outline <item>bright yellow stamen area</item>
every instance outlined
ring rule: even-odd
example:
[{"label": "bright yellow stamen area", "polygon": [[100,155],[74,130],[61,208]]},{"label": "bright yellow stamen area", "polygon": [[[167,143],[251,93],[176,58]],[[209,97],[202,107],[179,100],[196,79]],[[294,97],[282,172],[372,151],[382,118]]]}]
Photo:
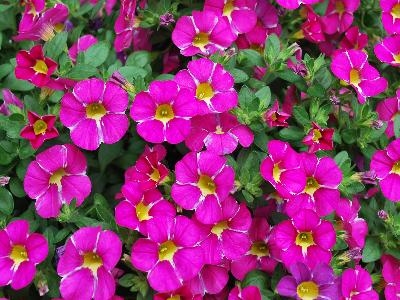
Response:
[{"label": "bright yellow stamen area", "polygon": [[224,230],[228,229],[229,227],[227,221],[222,221],[216,224],[212,227],[211,232],[219,237],[220,237]]},{"label": "bright yellow stamen area", "polygon": [[106,115],[106,110],[104,106],[102,104],[98,103],[93,103],[86,106],[86,114],[87,118],[93,119],[98,121],[99,120],[105,115]]},{"label": "bright yellow stamen area", "polygon": [[295,244],[302,247],[303,252],[305,252],[309,246],[315,245],[313,238],[313,236],[311,232],[299,232],[296,237]]},{"label": "bright yellow stamen area", "polygon": [[198,181],[197,185],[199,188],[203,196],[211,195],[215,193],[216,189],[216,185],[212,178],[206,175],[201,175]]},{"label": "bright yellow stamen area", "polygon": [[180,295],[175,295],[173,296],[172,296],[166,299],[167,300],[180,300],[181,299]]},{"label": "bright yellow stamen area", "polygon": [[274,164],[272,175],[273,175],[273,180],[274,178],[275,182],[279,182],[278,183],[280,182],[280,177],[282,172],[279,166],[279,164]]},{"label": "bright yellow stamen area", "polygon": [[399,161],[395,163],[392,168],[391,173],[394,173],[400,175],[400,161]]},{"label": "bright yellow stamen area", "polygon": [[212,87],[208,82],[204,82],[199,84],[196,89],[196,96],[198,100],[208,100],[212,98],[214,96],[214,92]]},{"label": "bright yellow stamen area", "polygon": [[264,243],[266,242],[259,241],[261,242],[256,242],[252,244],[250,251],[250,253],[259,257],[269,256],[269,251],[268,246]]},{"label": "bright yellow stamen area", "polygon": [[171,262],[177,250],[177,246],[175,245],[173,241],[168,240],[160,245],[159,250],[159,260],[162,261],[167,260]]},{"label": "bright yellow stamen area", "polygon": [[317,284],[312,281],[307,281],[300,283],[297,287],[297,294],[300,299],[305,300],[313,300],[318,298],[319,294],[319,288]]},{"label": "bright yellow stamen area", "polygon": [[160,173],[158,169],[153,169],[153,171],[150,175],[149,177],[154,181],[158,182],[159,181],[161,176],[160,177]]},{"label": "bright yellow stamen area", "polygon": [[52,174],[49,180],[49,183],[52,184],[57,184],[59,186],[61,185],[61,181],[62,177],[66,174],[65,170],[62,168],[60,168]]},{"label": "bright yellow stamen area", "polygon": [[34,66],[33,67],[34,71],[38,73],[45,74],[49,73],[48,72],[48,68],[46,64],[43,60],[36,60],[36,62]]},{"label": "bright yellow stamen area", "polygon": [[146,205],[142,202],[140,202],[140,203],[136,205],[136,215],[139,221],[141,222],[147,220],[148,220],[151,218],[149,214],[150,207]]},{"label": "bright yellow stamen area", "polygon": [[232,0],[228,0],[225,4],[223,10],[223,15],[226,16],[230,16],[234,9],[234,1]]},{"label": "bright yellow stamen area", "polygon": [[341,1],[337,1],[335,4],[336,12],[340,14],[341,16],[345,11],[345,7],[343,2]]},{"label": "bright yellow stamen area", "polygon": [[209,43],[209,37],[208,33],[199,32],[195,37],[192,44],[194,44],[192,45],[199,48],[202,50],[204,50],[205,46]]},{"label": "bright yellow stamen area", "polygon": [[400,65],[400,53],[398,54],[393,55],[393,58],[395,63],[399,63]]},{"label": "bright yellow stamen area", "polygon": [[221,127],[222,126],[217,125],[219,126],[216,126],[215,134],[224,134],[224,132]]},{"label": "bright yellow stamen area", "polygon": [[311,197],[315,192],[315,191],[319,189],[319,184],[315,178],[313,177],[308,177],[306,182],[306,186],[304,190],[304,192],[310,195]]},{"label": "bright yellow stamen area", "polygon": [[298,30],[300,31],[295,32],[292,37],[295,39],[304,39],[305,35],[304,36],[304,31],[302,30]]},{"label": "bright yellow stamen area", "polygon": [[55,31],[59,33],[59,32],[63,31],[65,27],[63,23],[57,23],[54,27]]},{"label": "bright yellow stamen area", "polygon": [[28,260],[28,255],[25,246],[21,245],[14,245],[12,248],[11,252],[9,257],[14,261],[14,264],[18,265],[27,260]]},{"label": "bright yellow stamen area", "polygon": [[313,136],[312,140],[315,142],[319,142],[319,139],[323,138],[322,137],[321,131],[317,129],[314,129],[313,132]]},{"label": "bright yellow stamen area", "polygon": [[40,119],[39,119],[33,124],[33,128],[35,135],[39,135],[45,133],[47,129],[47,123]]},{"label": "bright yellow stamen area", "polygon": [[400,17],[400,3],[399,3],[395,5],[394,5],[391,11],[391,14],[394,19],[399,19]]},{"label": "bright yellow stamen area", "polygon": [[360,75],[359,71],[356,69],[352,69],[350,72],[350,84],[354,85],[358,85],[361,82]]},{"label": "bright yellow stamen area", "polygon": [[155,116],[155,119],[160,121],[164,123],[166,123],[174,118],[174,113],[171,105],[169,104],[162,104],[157,107],[157,108]]},{"label": "bright yellow stamen area", "polygon": [[93,273],[97,273],[97,269],[101,267],[103,265],[103,261],[101,257],[95,253],[93,252],[89,252],[85,254],[84,255],[83,257],[84,259],[82,267],[90,269]]}]

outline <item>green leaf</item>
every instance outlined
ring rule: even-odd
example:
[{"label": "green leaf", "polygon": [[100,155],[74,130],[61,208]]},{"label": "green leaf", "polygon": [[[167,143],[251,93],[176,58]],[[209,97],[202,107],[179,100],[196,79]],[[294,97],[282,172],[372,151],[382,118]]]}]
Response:
[{"label": "green leaf", "polygon": [[0,65],[0,79],[1,79],[7,75],[13,70],[13,66],[10,64],[4,64]]},{"label": "green leaf", "polygon": [[138,77],[142,77],[142,78],[146,77],[148,73],[145,69],[134,66],[125,66],[123,67],[122,67],[118,70],[127,80],[131,82],[132,81]]},{"label": "green leaf", "polygon": [[134,283],[135,277],[137,277],[133,274],[124,274],[118,281],[119,285],[121,285],[123,287],[127,288],[131,287]]},{"label": "green leaf", "polygon": [[22,181],[15,177],[14,177],[10,179],[10,181],[9,186],[10,190],[14,196],[21,198],[25,196],[26,194],[23,187]]},{"label": "green leaf", "polygon": [[239,103],[242,108],[250,107],[254,99],[254,94],[247,86],[243,86],[240,91],[239,94]]},{"label": "green leaf", "polygon": [[383,251],[378,239],[374,237],[370,236],[369,235],[366,239],[365,246],[363,250],[363,256],[362,261],[366,263],[372,262],[380,259],[381,256]]},{"label": "green leaf", "polygon": [[10,72],[8,76],[6,78],[3,83],[3,86],[6,87],[11,90],[16,91],[29,91],[35,88],[34,87],[34,86],[27,81],[26,80],[22,80],[16,79],[14,72]]},{"label": "green leaf", "polygon": [[249,78],[249,76],[243,71],[239,69],[235,68],[230,71],[230,72],[233,77],[234,77],[235,83],[242,83],[248,80]]},{"label": "green leaf", "polygon": [[96,67],[90,65],[84,64],[79,64],[75,66],[74,66],[70,72],[66,75],[67,78],[77,80],[81,80],[86,79],[90,77],[95,75],[97,72],[97,71]]},{"label": "green leaf", "polygon": [[45,54],[55,60],[56,60],[63,51],[63,50],[67,48],[67,44],[66,44],[68,36],[68,32],[67,31],[63,31],[59,33],[55,36],[55,37],[46,43],[44,47]]},{"label": "green leaf", "polygon": [[397,114],[394,119],[394,133],[396,138],[400,138],[400,115],[398,114]]},{"label": "green leaf", "polygon": [[98,43],[92,46],[87,50],[84,53],[84,63],[88,65],[90,65],[94,67],[98,67],[99,66],[105,62],[108,56],[109,52],[109,48],[107,44],[103,42],[98,42]]},{"label": "green leaf", "polygon": [[135,66],[141,68],[145,67],[146,65],[150,64],[151,60],[151,53],[147,51],[135,51],[128,57],[125,65],[128,66]]},{"label": "green leaf", "polygon": [[100,194],[96,193],[94,196],[94,203],[96,211],[97,214],[100,219],[101,220],[109,225],[111,229],[116,229],[116,225],[113,212],[112,211],[106,199]]},{"label": "green leaf", "polygon": [[295,141],[302,140],[304,136],[304,132],[300,128],[292,126],[287,128],[282,129],[279,133],[279,136],[283,139],[289,141]]},{"label": "green leaf", "polygon": [[269,299],[268,297],[271,293],[268,289],[269,284],[268,281],[268,275],[265,273],[259,270],[254,270],[250,272],[246,275],[246,276],[242,282],[242,288],[245,287],[250,286],[254,286],[258,287],[262,295],[263,300]]},{"label": "green leaf", "polygon": [[98,155],[98,157],[100,164],[101,169],[103,172],[108,165],[110,163],[115,159],[122,155],[123,151],[122,147],[123,145],[121,140],[120,142],[113,144],[101,144],[100,149]]},{"label": "green leaf", "polygon": [[268,64],[272,65],[278,56],[280,52],[280,41],[276,34],[272,34],[270,35],[269,35],[265,43],[264,54],[264,56]]},{"label": "green leaf", "polygon": [[4,187],[0,187],[0,212],[1,212],[7,215],[11,215],[13,211],[14,207],[14,203],[12,194],[5,188]]},{"label": "green leaf", "polygon": [[255,95],[260,101],[259,110],[262,111],[266,109],[269,105],[271,101],[271,91],[269,87],[267,85],[256,92]]},{"label": "green leaf", "polygon": [[298,106],[300,105],[293,107],[293,115],[298,123],[301,125],[305,126],[309,126],[311,122],[308,114],[304,107],[305,106]]}]

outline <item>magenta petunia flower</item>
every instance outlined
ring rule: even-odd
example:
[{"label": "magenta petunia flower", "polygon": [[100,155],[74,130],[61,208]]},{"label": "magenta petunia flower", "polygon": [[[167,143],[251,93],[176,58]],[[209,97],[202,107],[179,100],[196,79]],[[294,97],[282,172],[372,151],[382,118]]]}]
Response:
[{"label": "magenta petunia flower", "polygon": [[375,152],[371,159],[371,171],[374,171],[379,182],[380,187],[384,196],[390,200],[396,202],[400,201],[400,139],[396,139],[387,146],[385,150],[379,150]]},{"label": "magenta petunia flower", "polygon": [[187,56],[192,56],[196,54],[201,54],[208,55],[212,54],[218,50],[223,50],[229,47],[236,38],[236,37],[231,28],[228,19],[223,17],[219,17],[212,11],[193,11],[191,16],[183,16],[179,18],[172,34],[172,41],[180,50],[182,55]]},{"label": "magenta petunia flower", "polygon": [[322,128],[317,124],[315,122],[311,122],[313,127],[309,132],[305,138],[303,139],[303,143],[308,146],[309,146],[308,152],[310,153],[314,153],[320,150],[324,150],[325,151],[329,150],[333,150],[333,142],[332,137],[333,139],[334,129],[332,128]]},{"label": "magenta petunia flower", "polygon": [[387,32],[389,34],[399,34],[400,32],[400,0],[380,0],[380,4],[382,11],[382,23],[384,28]]},{"label": "magenta petunia flower", "polygon": [[382,42],[376,45],[374,49],[374,52],[378,59],[382,62],[387,63],[393,66],[399,67],[400,65],[400,36],[395,36],[391,37],[388,37],[384,38]]},{"label": "magenta petunia flower", "polygon": [[219,209],[221,204],[233,189],[235,176],[233,168],[226,164],[227,159],[207,151],[198,153],[191,152],[185,155],[175,166],[176,183],[173,184],[171,190],[171,196],[178,205],[187,210],[195,210],[196,217],[204,224],[211,224],[221,217]]},{"label": "magenta petunia flower", "polygon": [[123,185],[122,189],[122,193],[125,199],[119,203],[115,208],[115,218],[118,225],[134,230],[137,230],[145,236],[147,232],[146,227],[148,220],[159,217],[169,217],[174,218],[176,214],[175,208],[171,203],[164,199],[161,193],[155,189],[143,192],[138,184],[133,182],[128,182]]},{"label": "magenta petunia flower", "polygon": [[17,107],[22,110],[24,107],[24,106],[20,99],[8,89],[4,88],[5,89],[2,89],[3,102],[0,106],[0,114],[6,115],[10,115],[11,113],[10,109],[10,105],[13,105]]},{"label": "magenta petunia flower", "polygon": [[276,0],[277,3],[283,7],[287,9],[292,10],[296,9],[302,4],[310,5],[313,4],[320,2],[322,0]]},{"label": "magenta petunia flower", "polygon": [[72,145],[67,144],[65,145],[57,145],[50,148],[37,155],[35,160],[29,164],[24,180],[24,189],[29,197],[36,200],[35,206],[38,214],[44,218],[57,217],[63,204],[69,204],[74,199],[76,199],[76,206],[81,205],[86,197],[90,194],[91,188],[91,182],[88,176],[86,176],[86,158],[77,148]]},{"label": "magenta petunia flower", "polygon": [[193,294],[204,296],[205,294],[209,294],[214,295],[220,293],[226,286],[228,282],[229,278],[228,272],[229,268],[224,265],[216,265],[206,264],[196,276],[188,282],[186,284]]},{"label": "magenta petunia flower", "polygon": [[29,51],[22,50],[18,52],[16,58],[16,62],[15,75],[17,79],[27,80],[33,84],[39,87],[43,87],[50,81],[50,77],[54,72],[57,68],[57,63],[48,57],[44,57],[42,45],[37,45],[32,47]]},{"label": "magenta petunia flower", "polygon": [[340,295],[339,286],[332,268],[326,264],[320,264],[311,269],[306,265],[302,263],[295,263],[289,267],[291,275],[284,276],[279,282],[276,289],[280,295],[296,299],[319,299],[340,300]]},{"label": "magenta petunia flower", "polygon": [[165,141],[171,144],[177,144],[183,141],[190,132],[190,118],[196,114],[196,101],[192,92],[186,89],[180,89],[178,85],[173,81],[168,80],[166,81],[153,81],[149,86],[149,90],[137,94],[132,105],[130,113],[131,118],[138,123],[136,128],[139,135],[145,140],[152,143],[161,143]]},{"label": "magenta petunia flower", "polygon": [[276,259],[279,254],[279,251],[270,239],[270,232],[271,228],[266,219],[261,217],[254,217],[249,231],[249,235],[251,242],[251,248],[246,254],[237,260],[231,262],[231,272],[237,280],[243,280],[247,273],[253,270],[258,269],[272,274],[278,263]]},{"label": "magenta petunia flower", "polygon": [[365,48],[368,44],[368,35],[359,31],[359,29],[357,26],[353,26],[345,32],[345,34],[339,45],[341,49],[355,49],[357,50]]},{"label": "magenta petunia flower", "polygon": [[169,292],[177,289],[182,286],[182,282],[194,278],[201,269],[204,263],[203,250],[198,244],[200,238],[199,229],[195,223],[186,217],[182,216],[178,216],[175,218],[156,218],[148,222],[147,226],[148,234],[148,238],[140,238],[134,244],[132,250],[132,263],[134,267],[143,272],[148,272],[147,278],[149,283],[152,288],[159,292]]},{"label": "magenta petunia flower", "polygon": [[202,150],[205,145],[208,151],[221,155],[229,154],[235,151],[239,143],[244,147],[249,147],[253,142],[254,136],[250,128],[242,124],[238,121],[236,116],[228,112],[220,114],[210,114],[202,116],[197,116],[191,119],[191,129],[190,133],[185,140],[185,144],[191,151],[198,152]]},{"label": "magenta petunia flower", "polygon": [[22,130],[20,134],[21,137],[30,141],[32,148],[37,149],[43,144],[45,140],[53,139],[59,135],[58,130],[55,128],[56,116],[52,115],[48,115],[40,116],[33,112],[28,111],[28,118],[29,124],[25,126]]},{"label": "magenta petunia flower", "polygon": [[77,57],[79,53],[84,52],[90,48],[92,46],[97,43],[98,39],[93,36],[89,34],[81,37],[80,37],[76,43],[74,43],[68,51],[69,56],[74,64],[76,61]]},{"label": "magenta petunia flower", "polygon": [[320,263],[324,263],[329,264],[332,257],[331,251],[336,241],[336,234],[333,226],[330,222],[320,219],[314,211],[307,209],[301,209],[297,215],[290,220],[285,220],[274,227],[273,237],[276,245],[281,251],[281,258],[286,267],[288,267],[297,262],[302,262],[311,268]]},{"label": "magenta petunia flower", "polygon": [[306,39],[313,43],[317,43],[316,44],[324,42],[326,39],[324,32],[322,20],[322,17],[317,14],[316,14],[311,6],[306,6],[306,14],[307,18],[305,22],[301,25],[301,31],[298,33],[300,38],[303,36]]},{"label": "magenta petunia flower", "polygon": [[346,31],[350,27],[353,22],[353,14],[358,8],[360,4],[360,0],[330,0],[325,14],[321,19],[323,26],[325,34],[333,34],[337,32],[341,33]]},{"label": "magenta petunia flower", "polygon": [[36,265],[44,261],[48,254],[48,244],[43,235],[36,233],[29,233],[29,223],[25,220],[16,220],[8,224],[4,229],[0,230],[0,286],[11,285],[12,289],[17,290],[25,287],[29,285],[35,277],[36,269]]},{"label": "magenta petunia flower", "polygon": [[386,79],[380,76],[378,71],[368,63],[368,55],[364,52],[360,50],[346,50],[346,51],[339,53],[332,58],[331,69],[335,76],[351,86],[356,90],[358,97],[359,103],[365,103],[367,97],[375,96],[386,90],[388,84]]},{"label": "magenta petunia flower", "polygon": [[177,290],[165,293],[158,293],[154,295],[153,300],[172,300],[179,299],[186,300],[184,299],[197,300],[202,300],[203,298],[202,296],[197,294],[193,294],[190,290],[186,285],[184,285],[178,289]]},{"label": "magenta petunia flower", "polygon": [[383,266],[382,271],[383,280],[384,279],[386,283],[384,294],[385,292],[385,300],[398,300],[398,296],[400,292],[400,261],[394,257],[390,255],[384,255],[380,258]]},{"label": "magenta petunia flower", "polygon": [[287,113],[279,110],[279,103],[277,99],[272,106],[268,111],[266,111],[263,117],[267,124],[270,128],[277,127],[288,127],[287,119],[291,116]]},{"label": "magenta petunia flower", "polygon": [[188,69],[179,71],[176,75],[174,80],[178,84],[180,88],[189,89],[196,97],[197,109],[197,113],[202,115],[213,112],[225,112],[237,106],[238,102],[238,95],[234,88],[234,79],[230,73],[225,70],[221,64],[215,63],[207,58],[201,58],[201,59],[190,61],[188,64]]},{"label": "magenta petunia flower", "polygon": [[116,37],[114,41],[114,47],[117,52],[120,52],[130,47],[133,41],[133,33],[135,29],[139,25],[137,17],[135,16],[137,0],[122,0],[120,10],[118,17],[115,22],[114,26],[115,34],[116,32]]},{"label": "magenta petunia flower", "polygon": [[394,136],[394,120],[399,114],[400,116],[400,89],[397,89],[396,93],[396,97],[391,97],[379,102],[377,105],[376,110],[379,116],[379,119],[387,122],[387,127],[385,132],[388,138],[390,138]]},{"label": "magenta petunia flower", "polygon": [[342,295],[345,299],[352,300],[363,299],[374,300],[378,300],[379,296],[377,292],[372,289],[372,280],[370,274],[364,269],[358,265],[353,269],[349,268],[342,273],[341,287]]},{"label": "magenta petunia flower", "polygon": [[237,287],[239,286],[235,286],[230,292],[228,298],[228,300],[262,300],[261,294],[259,288],[256,286],[249,286],[242,288]]},{"label": "magenta petunia flower", "polygon": [[117,85],[109,81],[105,84],[102,80],[95,78],[79,81],[73,89],[73,92],[66,93],[61,100],[60,119],[63,125],[69,128],[72,141],[78,146],[87,150],[95,150],[99,147],[101,143],[110,144],[118,142],[124,135],[128,129],[129,125],[128,117],[125,114],[129,100],[127,92]]},{"label": "magenta petunia flower", "polygon": [[111,272],[118,262],[121,256],[122,250],[122,244],[117,234],[109,230],[102,231],[100,227],[83,227],[74,233],[68,240],[66,244],[65,251],[61,256],[57,268],[57,273],[62,277],[60,285],[60,291],[64,300],[88,300],[92,299],[101,300],[107,300],[114,296],[115,290],[115,281]]},{"label": "magenta petunia flower", "polygon": [[25,9],[22,15],[21,22],[20,20],[19,27],[19,31],[24,29],[26,28],[30,28],[34,22],[38,19],[41,13],[45,8],[45,0],[22,0],[20,2],[22,6],[25,6]]}]

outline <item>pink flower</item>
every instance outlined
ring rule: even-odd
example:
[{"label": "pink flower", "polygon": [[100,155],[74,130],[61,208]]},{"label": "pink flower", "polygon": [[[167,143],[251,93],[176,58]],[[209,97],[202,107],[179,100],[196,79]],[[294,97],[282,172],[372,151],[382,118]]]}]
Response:
[{"label": "pink flower", "polygon": [[207,150],[216,154],[221,155],[229,154],[235,151],[239,143],[244,147],[248,147],[253,143],[254,136],[251,130],[246,126],[238,122],[237,117],[227,112],[220,114],[210,114],[202,116],[197,116],[191,119],[191,131],[185,140],[185,144],[191,151],[198,152],[202,150],[205,145]]},{"label": "pink flower", "polygon": [[291,116],[285,112],[281,111],[279,111],[279,104],[278,100],[276,100],[271,108],[266,112],[265,113],[263,117],[267,124],[270,128],[275,127],[288,127],[288,124],[286,120]]},{"label": "pink flower", "polygon": [[20,2],[23,7],[25,4],[25,11],[23,12],[21,20],[19,24],[19,31],[23,30],[25,28],[30,28],[35,21],[39,18],[40,14],[45,8],[45,0],[24,0],[20,1]]},{"label": "pink flower", "polygon": [[321,20],[324,28],[324,32],[328,34],[333,34],[337,32],[345,32],[351,25],[353,21],[353,14],[358,8],[361,0],[330,0],[326,11],[325,16],[323,16]]},{"label": "pink flower", "polygon": [[17,79],[27,80],[33,84],[39,87],[43,87],[50,81],[50,77],[54,72],[57,68],[57,63],[48,57],[44,57],[43,50],[41,45],[36,45],[29,50],[29,52],[24,50],[19,51],[16,57],[16,61],[17,65],[15,69],[15,75]]},{"label": "pink flower", "polygon": [[297,215],[290,220],[281,221],[274,229],[274,240],[276,244],[281,250],[281,258],[286,267],[298,262],[304,262],[308,267],[312,268],[320,263],[324,263],[329,264],[332,256],[330,251],[336,242],[336,234],[333,226],[330,222],[320,219],[314,211],[307,209],[301,209]]},{"label": "pink flower", "polygon": [[12,105],[16,106],[22,110],[24,106],[20,99],[16,96],[8,89],[4,88],[3,90],[2,88],[3,104],[0,105],[0,114],[6,115],[10,115],[11,114],[10,107],[8,106]]},{"label": "pink flower", "polygon": [[230,269],[223,265],[216,265],[206,264],[196,276],[188,282],[186,284],[193,294],[204,296],[206,294],[212,294],[212,295],[220,293],[228,283],[229,278],[228,271]]},{"label": "pink flower", "polygon": [[359,103],[365,103],[367,97],[375,96],[386,90],[388,84],[385,78],[381,77],[378,71],[368,63],[368,55],[360,50],[347,50],[334,56],[331,65],[331,69],[335,76],[342,80],[346,83],[350,85],[356,90],[358,97]]},{"label": "pink flower", "polygon": [[16,220],[8,224],[5,229],[0,230],[0,286],[5,286],[10,284],[12,289],[17,290],[26,287],[31,283],[35,276],[36,270],[35,266],[45,260],[48,254],[48,244],[43,235],[36,233],[29,233],[29,223],[25,220]]},{"label": "pink flower", "polygon": [[107,300],[114,296],[115,290],[115,282],[111,272],[118,262],[121,256],[122,248],[122,244],[117,234],[109,230],[102,231],[100,227],[83,227],[77,231],[68,239],[64,253],[60,258],[57,268],[57,272],[62,278],[60,285],[60,291],[64,300],[88,300],[92,299],[101,300]]},{"label": "pink flower", "polygon": [[64,95],[61,101],[60,118],[63,125],[69,128],[72,141],[78,146],[87,150],[95,150],[99,147],[101,143],[110,144],[118,142],[125,134],[129,126],[128,118],[125,114],[129,100],[127,92],[117,85],[109,81],[105,84],[102,80],[95,78],[79,81],[73,89],[73,93],[69,92]]},{"label": "pink flower", "polygon": [[340,48],[345,49],[356,49],[356,50],[365,48],[368,44],[368,35],[359,31],[359,28],[356,26],[352,27],[346,31],[344,36],[340,43]]},{"label": "pink flower", "polygon": [[199,230],[195,223],[186,217],[178,215],[175,219],[171,218],[156,218],[147,223],[148,238],[140,238],[134,244],[132,250],[132,263],[134,267],[143,272],[148,272],[147,278],[149,283],[152,288],[159,292],[169,292],[177,289],[182,286],[182,282],[194,278],[201,269],[203,265],[203,253],[202,248],[197,245],[199,241]]},{"label": "pink flower", "polygon": [[279,261],[275,259],[279,254],[279,253],[270,238],[270,226],[265,218],[256,217],[253,218],[251,226],[249,230],[249,236],[252,244],[250,250],[243,256],[237,260],[231,262],[231,273],[239,280],[243,280],[247,273],[253,270],[258,269],[272,274]]},{"label": "pink flower", "polygon": [[74,43],[68,51],[69,56],[74,64],[76,61],[77,57],[79,53],[84,52],[90,48],[92,46],[97,43],[97,38],[89,34],[81,37],[80,37],[76,43]]},{"label": "pink flower", "polygon": [[122,0],[121,3],[120,12],[114,24],[114,28],[116,35],[114,42],[114,47],[117,52],[121,52],[125,49],[129,48],[132,43],[133,39],[133,32],[136,27],[138,27],[138,23],[135,14],[136,10],[136,6],[137,0]]},{"label": "pink flower", "polygon": [[382,11],[382,23],[384,28],[387,32],[389,34],[396,34],[400,33],[400,0],[380,0],[380,4]]},{"label": "pink flower", "polygon": [[400,201],[400,139],[396,139],[389,144],[385,150],[380,150],[376,151],[371,160],[371,170],[375,172],[381,189],[384,196],[390,200],[394,202]]},{"label": "pink flower", "polygon": [[370,274],[364,269],[358,265],[354,269],[350,269],[345,270],[342,274],[341,288],[342,292],[342,296],[347,300],[367,299],[372,300],[378,300],[379,298],[377,292],[372,289],[372,280]]},{"label": "pink flower", "polygon": [[224,69],[222,65],[215,63],[207,58],[202,58],[188,63],[188,69],[179,71],[176,75],[174,80],[180,87],[190,90],[196,97],[197,113],[202,115],[213,112],[225,112],[237,106],[238,102],[238,95],[234,88],[234,79],[231,74]]},{"label": "pink flower", "polygon": [[387,63],[393,66],[399,67],[400,65],[400,36],[394,36],[392,37],[388,37],[384,38],[382,42],[376,45],[374,49],[375,54],[380,61],[386,63]]},{"label": "pink flower", "polygon": [[317,3],[321,1],[322,0],[277,0],[276,2],[280,5],[287,9],[292,10],[296,9],[302,4],[307,4],[309,5]]},{"label": "pink flower", "polygon": [[307,6],[306,8],[307,18],[305,22],[301,25],[301,31],[304,36],[304,38],[308,40],[313,43],[320,43],[325,41],[325,37],[323,28],[322,17],[317,14],[313,11],[312,7]]},{"label": "pink flower", "polygon": [[383,265],[382,272],[383,278],[386,282],[385,291],[384,290],[386,300],[397,300],[400,292],[400,261],[392,256],[390,255],[384,255],[381,257],[382,265]]},{"label": "pink flower", "polygon": [[175,166],[176,183],[172,184],[171,195],[175,202],[183,208],[189,210],[195,210],[195,215],[202,223],[211,224],[221,217],[218,209],[233,188],[235,175],[233,168],[226,164],[226,159],[208,151],[199,153],[191,152],[185,155]]},{"label": "pink flower", "polygon": [[236,38],[236,36],[232,31],[228,19],[223,17],[218,17],[213,11],[193,11],[191,16],[183,16],[179,18],[172,34],[172,41],[180,50],[182,55],[187,56],[192,56],[196,54],[201,54],[208,55],[212,54],[218,50],[223,50],[229,47]]},{"label": "pink flower", "polygon": [[66,145],[57,145],[50,148],[37,155],[35,160],[29,164],[24,180],[24,190],[30,198],[36,200],[35,206],[38,214],[43,218],[58,217],[62,204],[70,204],[72,199],[76,199],[76,205],[79,206],[90,193],[91,189],[91,183],[89,178],[86,174],[86,157],[75,147],[66,143]]},{"label": "pink flower", "polygon": [[190,290],[186,285],[184,285],[178,289],[177,290],[165,293],[158,293],[154,295],[153,300],[173,300],[177,299],[181,300],[202,300],[202,296],[193,294]]},{"label": "pink flower", "polygon": [[390,138],[394,136],[394,120],[399,114],[400,116],[400,90],[399,88],[396,92],[396,97],[388,98],[384,100],[379,102],[377,105],[376,110],[379,116],[379,119],[388,123],[387,128],[385,132],[388,138]]},{"label": "pink flower", "polygon": [[308,152],[310,153],[314,153],[320,150],[333,150],[333,142],[332,137],[333,139],[334,129],[332,128],[322,128],[317,124],[315,122],[311,122],[313,127],[309,132],[305,138],[303,139],[303,143],[308,146],[309,146]]},{"label": "pink flower", "polygon": [[115,218],[118,225],[134,230],[137,230],[145,235],[147,234],[146,225],[150,219],[160,217],[169,217],[174,218],[176,214],[175,208],[171,203],[164,199],[161,193],[155,189],[142,192],[138,184],[131,182],[123,184],[122,193],[125,199],[117,205],[115,209]]},{"label": "pink flower", "polygon": [[190,132],[190,117],[194,116],[196,112],[196,104],[194,96],[188,89],[180,89],[178,85],[173,81],[168,80],[166,81],[153,81],[149,86],[149,90],[137,94],[132,105],[130,113],[131,118],[138,123],[136,128],[139,135],[145,140],[152,143],[161,143],[165,141],[171,144],[177,144],[183,141]]},{"label": "pink flower", "polygon": [[262,300],[261,294],[259,288],[255,286],[248,286],[242,289],[241,289],[237,286],[235,286],[230,292],[228,298],[228,300]]}]

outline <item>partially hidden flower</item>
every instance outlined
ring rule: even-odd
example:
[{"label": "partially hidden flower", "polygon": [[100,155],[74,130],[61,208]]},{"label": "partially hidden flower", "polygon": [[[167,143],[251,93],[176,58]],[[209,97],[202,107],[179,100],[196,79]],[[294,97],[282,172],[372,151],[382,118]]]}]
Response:
[{"label": "partially hidden flower", "polygon": [[79,38],[77,42],[74,43],[68,51],[68,54],[72,61],[73,62],[75,63],[77,58],[78,54],[87,50],[92,46],[97,43],[97,38],[89,34],[83,36]]},{"label": "partially hidden flower", "polygon": [[358,8],[360,4],[360,0],[330,0],[325,14],[321,19],[324,27],[324,32],[328,34],[333,34],[337,32],[344,32],[350,27],[353,22],[353,14]]},{"label": "partially hidden flower", "polygon": [[313,4],[320,2],[320,0],[277,0],[276,2],[283,7],[287,9],[292,10],[296,9],[302,4],[310,5]]},{"label": "partially hidden flower", "polygon": [[301,31],[295,33],[294,38],[301,38],[303,37],[309,41],[316,44],[321,43],[326,41],[322,20],[322,17],[317,14],[310,6],[306,6],[306,15],[307,19],[301,26]]},{"label": "partially hidden flower", "polygon": [[345,34],[339,44],[341,49],[364,49],[368,44],[368,35],[359,31],[359,29],[357,26],[353,26],[345,32]]},{"label": "partially hidden flower", "polygon": [[266,111],[263,117],[267,124],[270,128],[277,127],[288,127],[287,119],[291,116],[287,113],[283,111],[279,110],[279,103],[277,99],[272,106],[268,111]]},{"label": "partially hidden flower", "polygon": [[220,293],[226,286],[228,282],[229,278],[228,274],[229,266],[224,262],[223,264],[219,265],[205,264],[201,270],[196,276],[186,283],[187,286],[193,294],[203,296],[207,294],[214,295]]},{"label": "partially hidden flower", "polygon": [[258,287],[256,286],[247,286],[243,288],[238,288],[240,287],[236,286],[230,291],[228,298],[228,300],[262,300],[261,293]]},{"label": "partially hidden flower", "polygon": [[383,278],[386,283],[384,294],[385,292],[385,300],[397,300],[398,296],[400,292],[400,261],[394,257],[386,254],[381,257],[382,266],[383,264],[382,273]]},{"label": "partially hidden flower", "polygon": [[387,127],[385,131],[386,134],[389,139],[395,135],[394,130],[394,119],[400,116],[400,89],[397,89],[395,97],[388,98],[379,102],[377,105],[376,110],[379,116],[379,119],[387,122]]},{"label": "partially hidden flower", "polygon": [[3,102],[0,106],[0,114],[6,115],[10,115],[11,113],[10,109],[10,105],[13,105],[17,107],[22,110],[24,106],[20,99],[8,89],[4,88],[5,89],[2,89]]},{"label": "partially hidden flower", "polygon": [[385,37],[382,42],[376,45],[374,49],[374,52],[378,59],[382,62],[387,63],[393,66],[400,67],[400,36],[395,36],[391,37]]},{"label": "partially hidden flower", "polygon": [[345,270],[342,274],[341,279],[341,286],[342,296],[347,300],[367,299],[372,300],[378,300],[379,296],[377,292],[372,289],[372,280],[370,274],[364,269],[358,265],[353,269],[350,268]]},{"label": "partially hidden flower", "polygon": [[400,1],[398,0],[380,0],[380,4],[382,11],[382,23],[384,28],[387,32],[389,34],[399,34],[400,32]]},{"label": "partially hidden flower", "polygon": [[45,8],[45,0],[23,0],[19,2],[21,3],[21,5],[25,6],[25,9],[22,15],[21,22],[20,20],[19,26],[19,30],[23,30],[24,28],[28,28],[38,19],[42,12]]},{"label": "partially hidden flower", "polygon": [[130,47],[133,41],[133,35],[134,29],[139,26],[139,19],[135,16],[137,0],[122,0],[119,14],[114,24],[114,28],[116,35],[114,42],[114,47],[117,52],[120,52]]},{"label": "partially hidden flower", "polygon": [[334,129],[332,128],[321,128],[317,123],[313,122],[312,123],[313,128],[309,131],[309,132],[305,138],[303,139],[303,143],[309,147],[308,151],[311,153],[318,152],[316,151],[322,150],[326,151],[329,150],[333,150],[333,142],[332,137],[333,139]]}]

